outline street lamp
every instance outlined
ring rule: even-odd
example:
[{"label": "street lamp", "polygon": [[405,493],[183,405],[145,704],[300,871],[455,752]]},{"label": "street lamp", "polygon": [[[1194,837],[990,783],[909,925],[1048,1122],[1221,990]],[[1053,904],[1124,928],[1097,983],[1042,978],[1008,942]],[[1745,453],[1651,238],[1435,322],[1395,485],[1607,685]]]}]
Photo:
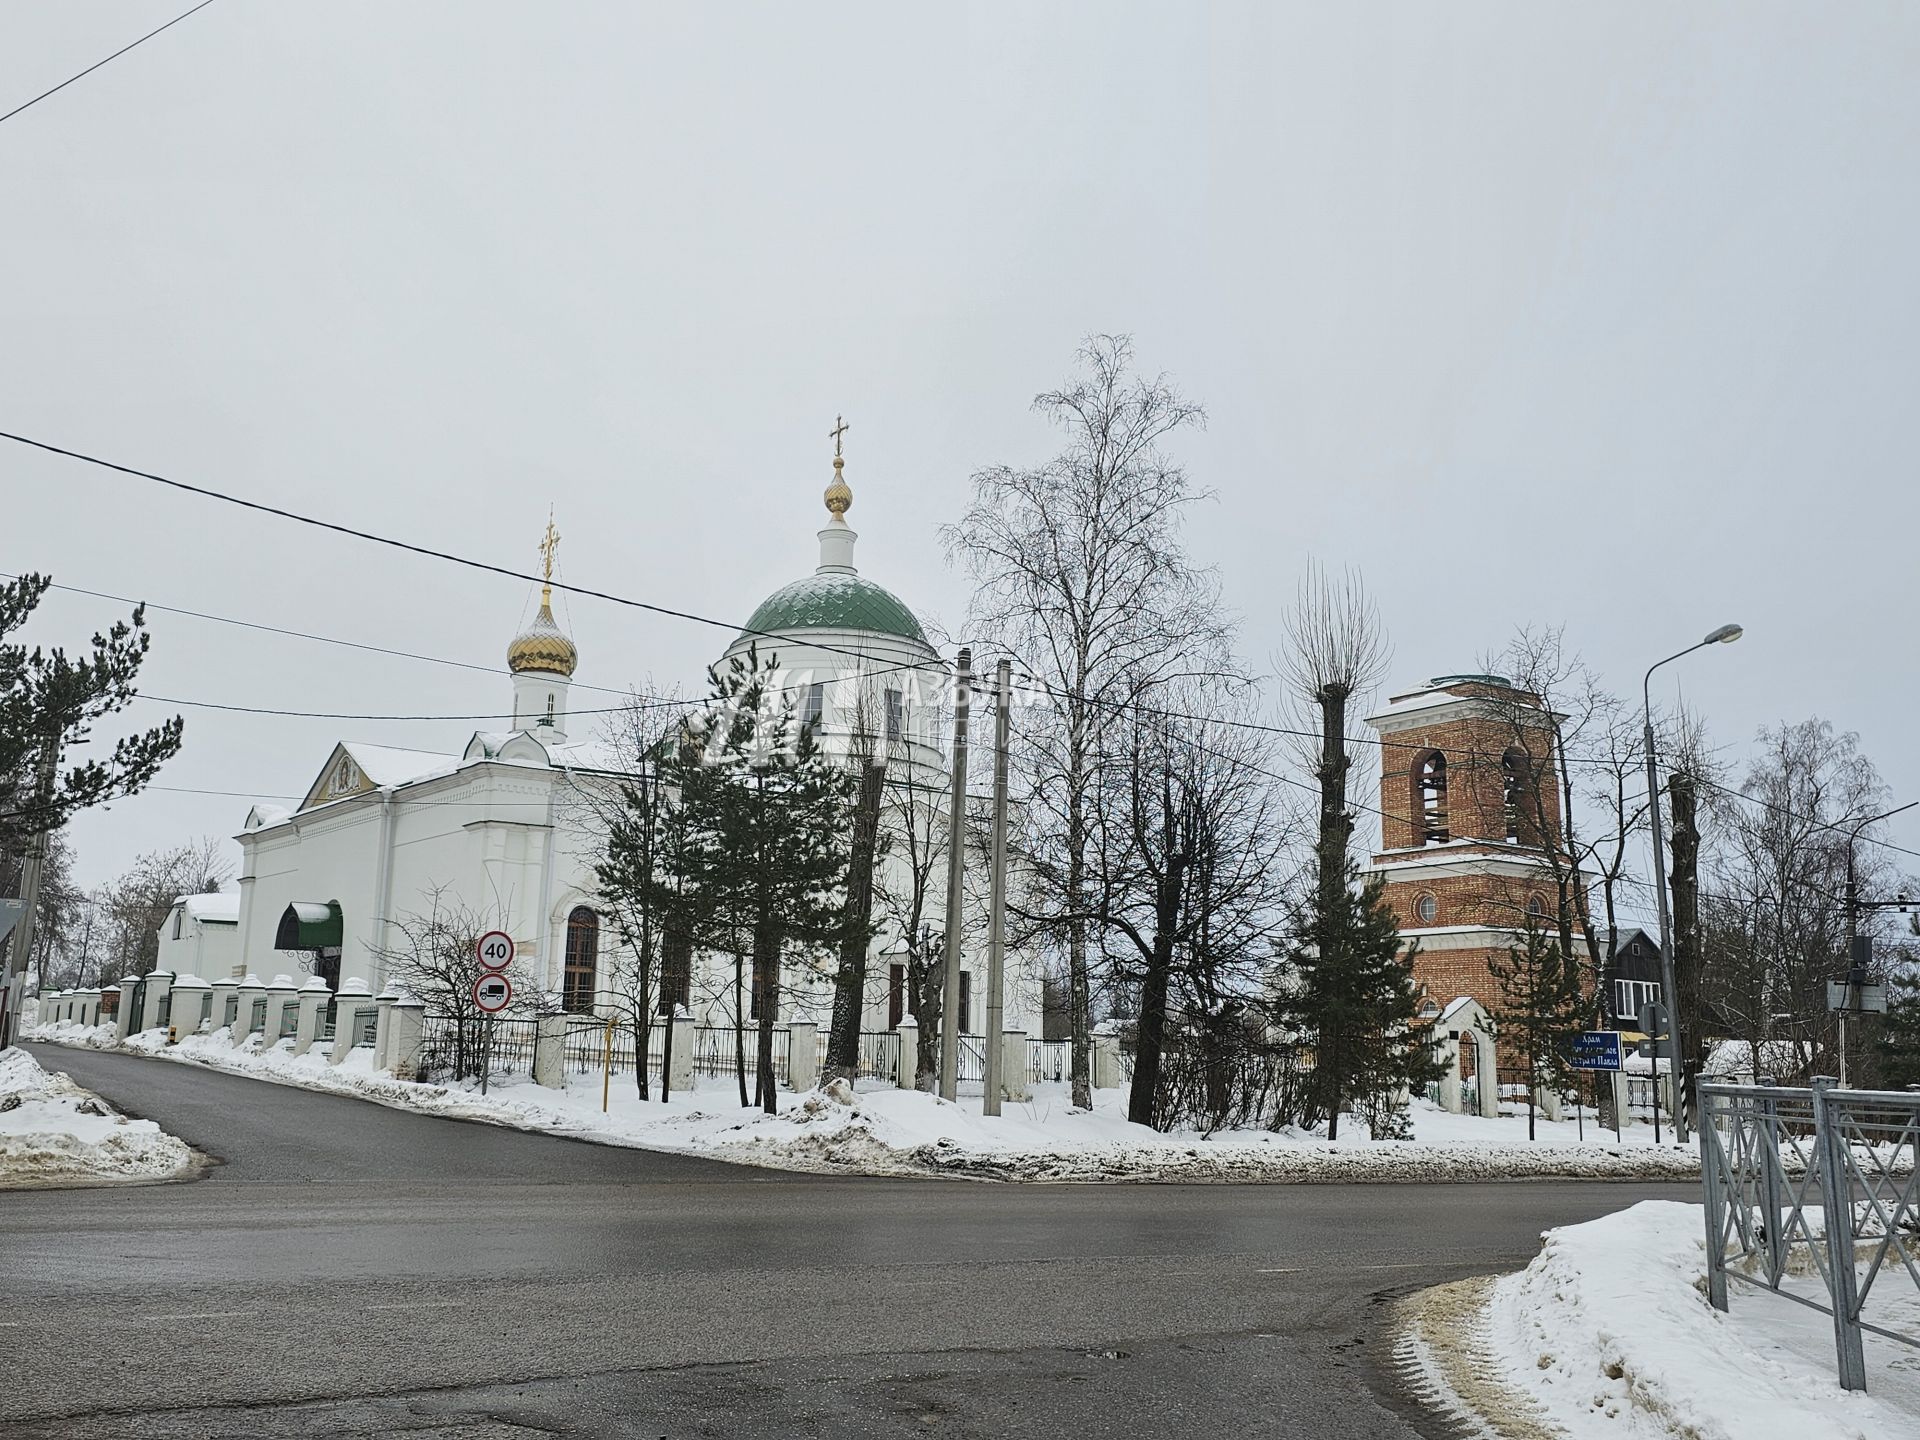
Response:
[{"label": "street lamp", "polygon": [[[1660,806],[1656,744],[1651,718],[1650,683],[1652,674],[1661,667],[1709,645],[1730,643],[1740,638],[1744,629],[1738,624],[1724,624],[1709,632],[1702,640],[1650,666],[1643,679],[1643,716],[1656,897],[1660,932],[1662,983],[1668,1017],[1667,1051],[1669,1064],[1671,1110],[1675,1139],[1682,1144],[1687,1140],[1680,1089],[1682,1075],[1678,996],[1675,975],[1667,885],[1662,818]],[[1655,1105],[1658,1101],[1657,1064],[1654,1077]]]}]

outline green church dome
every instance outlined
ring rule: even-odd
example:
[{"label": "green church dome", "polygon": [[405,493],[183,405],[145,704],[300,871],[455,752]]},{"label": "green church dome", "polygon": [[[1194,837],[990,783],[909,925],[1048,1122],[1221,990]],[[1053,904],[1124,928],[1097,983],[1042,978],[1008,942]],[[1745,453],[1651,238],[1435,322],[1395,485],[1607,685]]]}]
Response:
[{"label": "green church dome", "polygon": [[781,587],[760,604],[746,623],[746,636],[809,629],[864,631],[890,635],[925,645],[929,644],[912,611],[888,590],[854,573],[815,573]]}]

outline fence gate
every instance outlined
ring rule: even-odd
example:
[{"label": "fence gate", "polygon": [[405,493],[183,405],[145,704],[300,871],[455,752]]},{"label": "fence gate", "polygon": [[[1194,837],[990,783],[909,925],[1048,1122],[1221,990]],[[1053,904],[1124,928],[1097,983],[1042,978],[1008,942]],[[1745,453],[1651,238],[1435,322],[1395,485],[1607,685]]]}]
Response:
[{"label": "fence gate", "polygon": [[[1920,1334],[1898,1332],[1866,1317],[1876,1285],[1920,1284],[1920,1093],[1840,1090],[1832,1079],[1820,1078],[1809,1088],[1700,1084],[1700,1138],[1706,1218],[1709,1298],[1715,1308],[1727,1311],[1729,1279],[1797,1301],[1832,1316],[1840,1381],[1846,1389],[1866,1389],[1863,1335],[1866,1331],[1920,1350]],[[1801,1256],[1819,1287],[1789,1285]]]}]

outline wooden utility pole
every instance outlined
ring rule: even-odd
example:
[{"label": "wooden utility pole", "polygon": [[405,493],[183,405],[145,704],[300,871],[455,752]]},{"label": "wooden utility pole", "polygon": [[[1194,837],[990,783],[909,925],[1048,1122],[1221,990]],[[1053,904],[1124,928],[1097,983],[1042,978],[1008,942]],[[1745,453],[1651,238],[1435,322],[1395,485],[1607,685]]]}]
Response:
[{"label": "wooden utility pole", "polygon": [[995,693],[996,708],[990,873],[989,960],[983,1114],[1000,1115],[1003,1084],[1003,1026],[1008,796],[1011,687],[1011,661],[1003,657],[996,666]]},{"label": "wooden utility pole", "polygon": [[954,742],[951,760],[950,825],[940,1063],[940,1095],[951,1102],[957,1098],[962,921],[964,870],[966,775],[971,673],[971,648],[960,648],[955,677]]}]

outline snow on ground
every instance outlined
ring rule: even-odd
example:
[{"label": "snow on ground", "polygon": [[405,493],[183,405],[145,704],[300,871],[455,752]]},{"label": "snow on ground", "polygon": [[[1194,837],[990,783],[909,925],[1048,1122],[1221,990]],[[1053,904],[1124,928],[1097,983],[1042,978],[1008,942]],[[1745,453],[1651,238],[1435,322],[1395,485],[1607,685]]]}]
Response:
[{"label": "snow on ground", "polygon": [[190,1174],[198,1161],[189,1147],[150,1121],[125,1118],[60,1072],[48,1073],[25,1051],[16,1047],[0,1051],[0,1188],[148,1182]]},{"label": "snow on ground", "polygon": [[[1836,1379],[1831,1318],[1784,1298],[1735,1284],[1727,1315],[1712,1310],[1705,1297],[1704,1218],[1700,1205],[1653,1201],[1584,1224],[1548,1231],[1542,1253],[1518,1275],[1440,1287],[1408,1302],[1400,1358],[1411,1379],[1470,1433],[1620,1440],[1888,1440],[1920,1434],[1920,1353],[1867,1334],[1868,1391],[1844,1392]],[[1920,1336],[1920,1294],[1898,1273],[1883,1276],[1872,1319],[1892,1329]]]},{"label": "snow on ground", "polygon": [[[1345,1123],[1338,1143],[1302,1131],[1164,1134],[1126,1121],[1124,1090],[1099,1090],[1092,1112],[1074,1109],[1062,1085],[1038,1085],[1032,1100],[1006,1103],[999,1118],[983,1116],[978,1094],[951,1104],[919,1092],[865,1082],[842,1103],[821,1092],[781,1093],[777,1116],[739,1106],[734,1080],[710,1080],[666,1103],[638,1099],[631,1075],[613,1077],[609,1109],[602,1113],[599,1073],[570,1075],[562,1091],[538,1086],[523,1076],[496,1080],[482,1097],[474,1084],[416,1084],[372,1069],[363,1050],[336,1067],[314,1052],[295,1058],[286,1040],[264,1048],[258,1035],[236,1049],[224,1030],[166,1045],[164,1031],[130,1037],[128,1049],[441,1116],[478,1120],[634,1147],[697,1154],[735,1162],[820,1172],[961,1177],[1013,1181],[1234,1181],[1465,1180],[1551,1176],[1687,1178],[1698,1173],[1693,1149],[1654,1148],[1648,1127],[1628,1127],[1625,1145],[1587,1119],[1583,1144],[1575,1122],[1540,1123],[1540,1140],[1527,1142],[1525,1117],[1496,1119],[1455,1116],[1418,1102],[1412,1142],[1370,1142],[1361,1126]],[[43,1039],[111,1047],[111,1030],[42,1030]]]}]

